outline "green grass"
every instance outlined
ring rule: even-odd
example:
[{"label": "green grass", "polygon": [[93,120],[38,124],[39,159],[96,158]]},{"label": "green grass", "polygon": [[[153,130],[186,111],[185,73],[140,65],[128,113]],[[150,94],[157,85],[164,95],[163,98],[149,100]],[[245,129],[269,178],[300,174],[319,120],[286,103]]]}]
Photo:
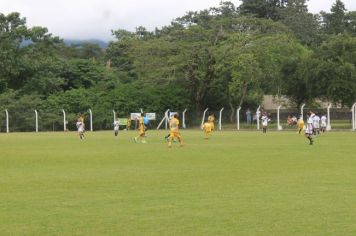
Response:
[{"label": "green grass", "polygon": [[265,135],[259,132],[214,132],[212,140],[204,140],[201,131],[182,131],[187,147],[179,148],[177,143],[172,149],[168,149],[163,139],[165,132],[149,131],[148,144],[135,144],[132,139],[137,132],[123,132],[115,139],[112,132],[87,133],[87,139],[81,142],[74,133],[0,134],[0,235],[254,235],[343,235],[356,235],[356,134],[349,132],[329,133],[317,138],[314,146],[309,146],[306,139],[293,132],[271,132]]}]

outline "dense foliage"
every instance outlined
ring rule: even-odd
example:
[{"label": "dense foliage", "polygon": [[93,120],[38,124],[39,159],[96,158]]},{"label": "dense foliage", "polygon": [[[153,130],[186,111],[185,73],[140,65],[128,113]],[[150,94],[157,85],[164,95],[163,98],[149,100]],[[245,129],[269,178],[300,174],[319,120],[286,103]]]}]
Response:
[{"label": "dense foliage", "polygon": [[90,43],[68,46],[60,39],[48,33],[45,27],[26,27],[26,20],[17,13],[0,14],[0,110],[8,109],[12,116],[17,117],[15,121],[19,130],[31,129],[26,119],[33,119],[33,109],[40,110],[43,128],[50,129],[61,124],[61,110],[66,109],[70,120],[92,108],[96,116],[95,125],[99,128],[109,128],[112,118],[111,110],[116,109],[120,116],[125,116],[142,108],[146,111],[161,112],[167,109],[181,110],[187,108],[198,113],[206,107],[213,109],[228,107],[232,110],[239,106],[246,107],[253,107],[260,103],[264,95],[287,96],[298,106],[302,103],[312,103],[316,99],[323,99],[349,107],[356,99],[356,11],[347,11],[341,0],[336,0],[329,13],[313,14],[307,11],[306,0],[243,0],[239,8],[230,2],[222,2],[218,8],[212,8],[196,12],[189,12],[185,15],[172,21],[171,24],[151,32],[140,26],[133,32],[120,29],[111,31],[116,39],[105,49]]}]

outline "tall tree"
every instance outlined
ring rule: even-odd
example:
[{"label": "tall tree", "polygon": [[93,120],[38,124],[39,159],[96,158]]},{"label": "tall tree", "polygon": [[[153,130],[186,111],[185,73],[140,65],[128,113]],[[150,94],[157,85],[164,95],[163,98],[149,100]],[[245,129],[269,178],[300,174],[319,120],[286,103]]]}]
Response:
[{"label": "tall tree", "polygon": [[285,3],[285,1],[275,0],[241,0],[242,2],[239,8],[241,13],[244,14],[251,14],[259,18],[264,18],[276,20],[279,19],[279,10]]},{"label": "tall tree", "polygon": [[313,44],[319,40],[319,25],[317,16],[312,14],[308,12],[307,4],[307,0],[288,0],[283,8],[281,8],[279,13],[280,15],[281,21],[291,29],[296,37],[304,44]]},{"label": "tall tree", "polygon": [[347,23],[346,20],[346,9],[344,3],[340,0],[336,0],[331,9],[331,13],[321,12],[321,14],[323,18],[323,26],[326,33],[331,34],[337,34],[345,32]]}]

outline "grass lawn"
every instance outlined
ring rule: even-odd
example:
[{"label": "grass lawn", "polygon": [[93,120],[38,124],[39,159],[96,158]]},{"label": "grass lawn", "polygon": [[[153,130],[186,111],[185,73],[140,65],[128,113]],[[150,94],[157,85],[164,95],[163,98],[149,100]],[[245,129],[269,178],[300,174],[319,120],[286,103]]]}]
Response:
[{"label": "grass lawn", "polygon": [[137,144],[132,141],[137,132],[121,132],[116,139],[111,132],[87,133],[86,140],[80,141],[75,133],[0,134],[0,235],[254,235],[343,235],[356,235],[356,134],[349,132],[328,133],[315,139],[315,146],[309,146],[307,140],[294,132],[271,132],[265,135],[259,132],[215,132],[211,140],[204,140],[200,131],[181,131],[187,147],[181,148],[176,143],[172,149],[168,149],[163,137],[167,132],[150,130],[147,144]]}]

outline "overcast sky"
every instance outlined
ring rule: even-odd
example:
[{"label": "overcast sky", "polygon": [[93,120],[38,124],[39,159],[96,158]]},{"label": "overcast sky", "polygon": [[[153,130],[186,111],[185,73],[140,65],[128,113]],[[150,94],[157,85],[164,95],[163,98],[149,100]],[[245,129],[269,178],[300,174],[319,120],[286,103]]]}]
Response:
[{"label": "overcast sky", "polygon": [[[183,15],[190,10],[200,10],[219,5],[220,0],[0,0],[0,12],[7,14],[14,11],[20,12],[22,16],[27,18],[27,22],[29,26],[43,26],[48,28],[50,32],[63,38],[72,39],[100,39],[107,40],[111,39],[111,29],[120,29],[134,30],[136,26],[144,26],[150,30],[169,24],[172,19]],[[309,0],[309,11],[316,13],[322,10],[329,11],[332,5],[335,0]],[[343,0],[348,10],[356,10],[356,0]],[[239,0],[231,0],[234,4],[239,5]]]}]

